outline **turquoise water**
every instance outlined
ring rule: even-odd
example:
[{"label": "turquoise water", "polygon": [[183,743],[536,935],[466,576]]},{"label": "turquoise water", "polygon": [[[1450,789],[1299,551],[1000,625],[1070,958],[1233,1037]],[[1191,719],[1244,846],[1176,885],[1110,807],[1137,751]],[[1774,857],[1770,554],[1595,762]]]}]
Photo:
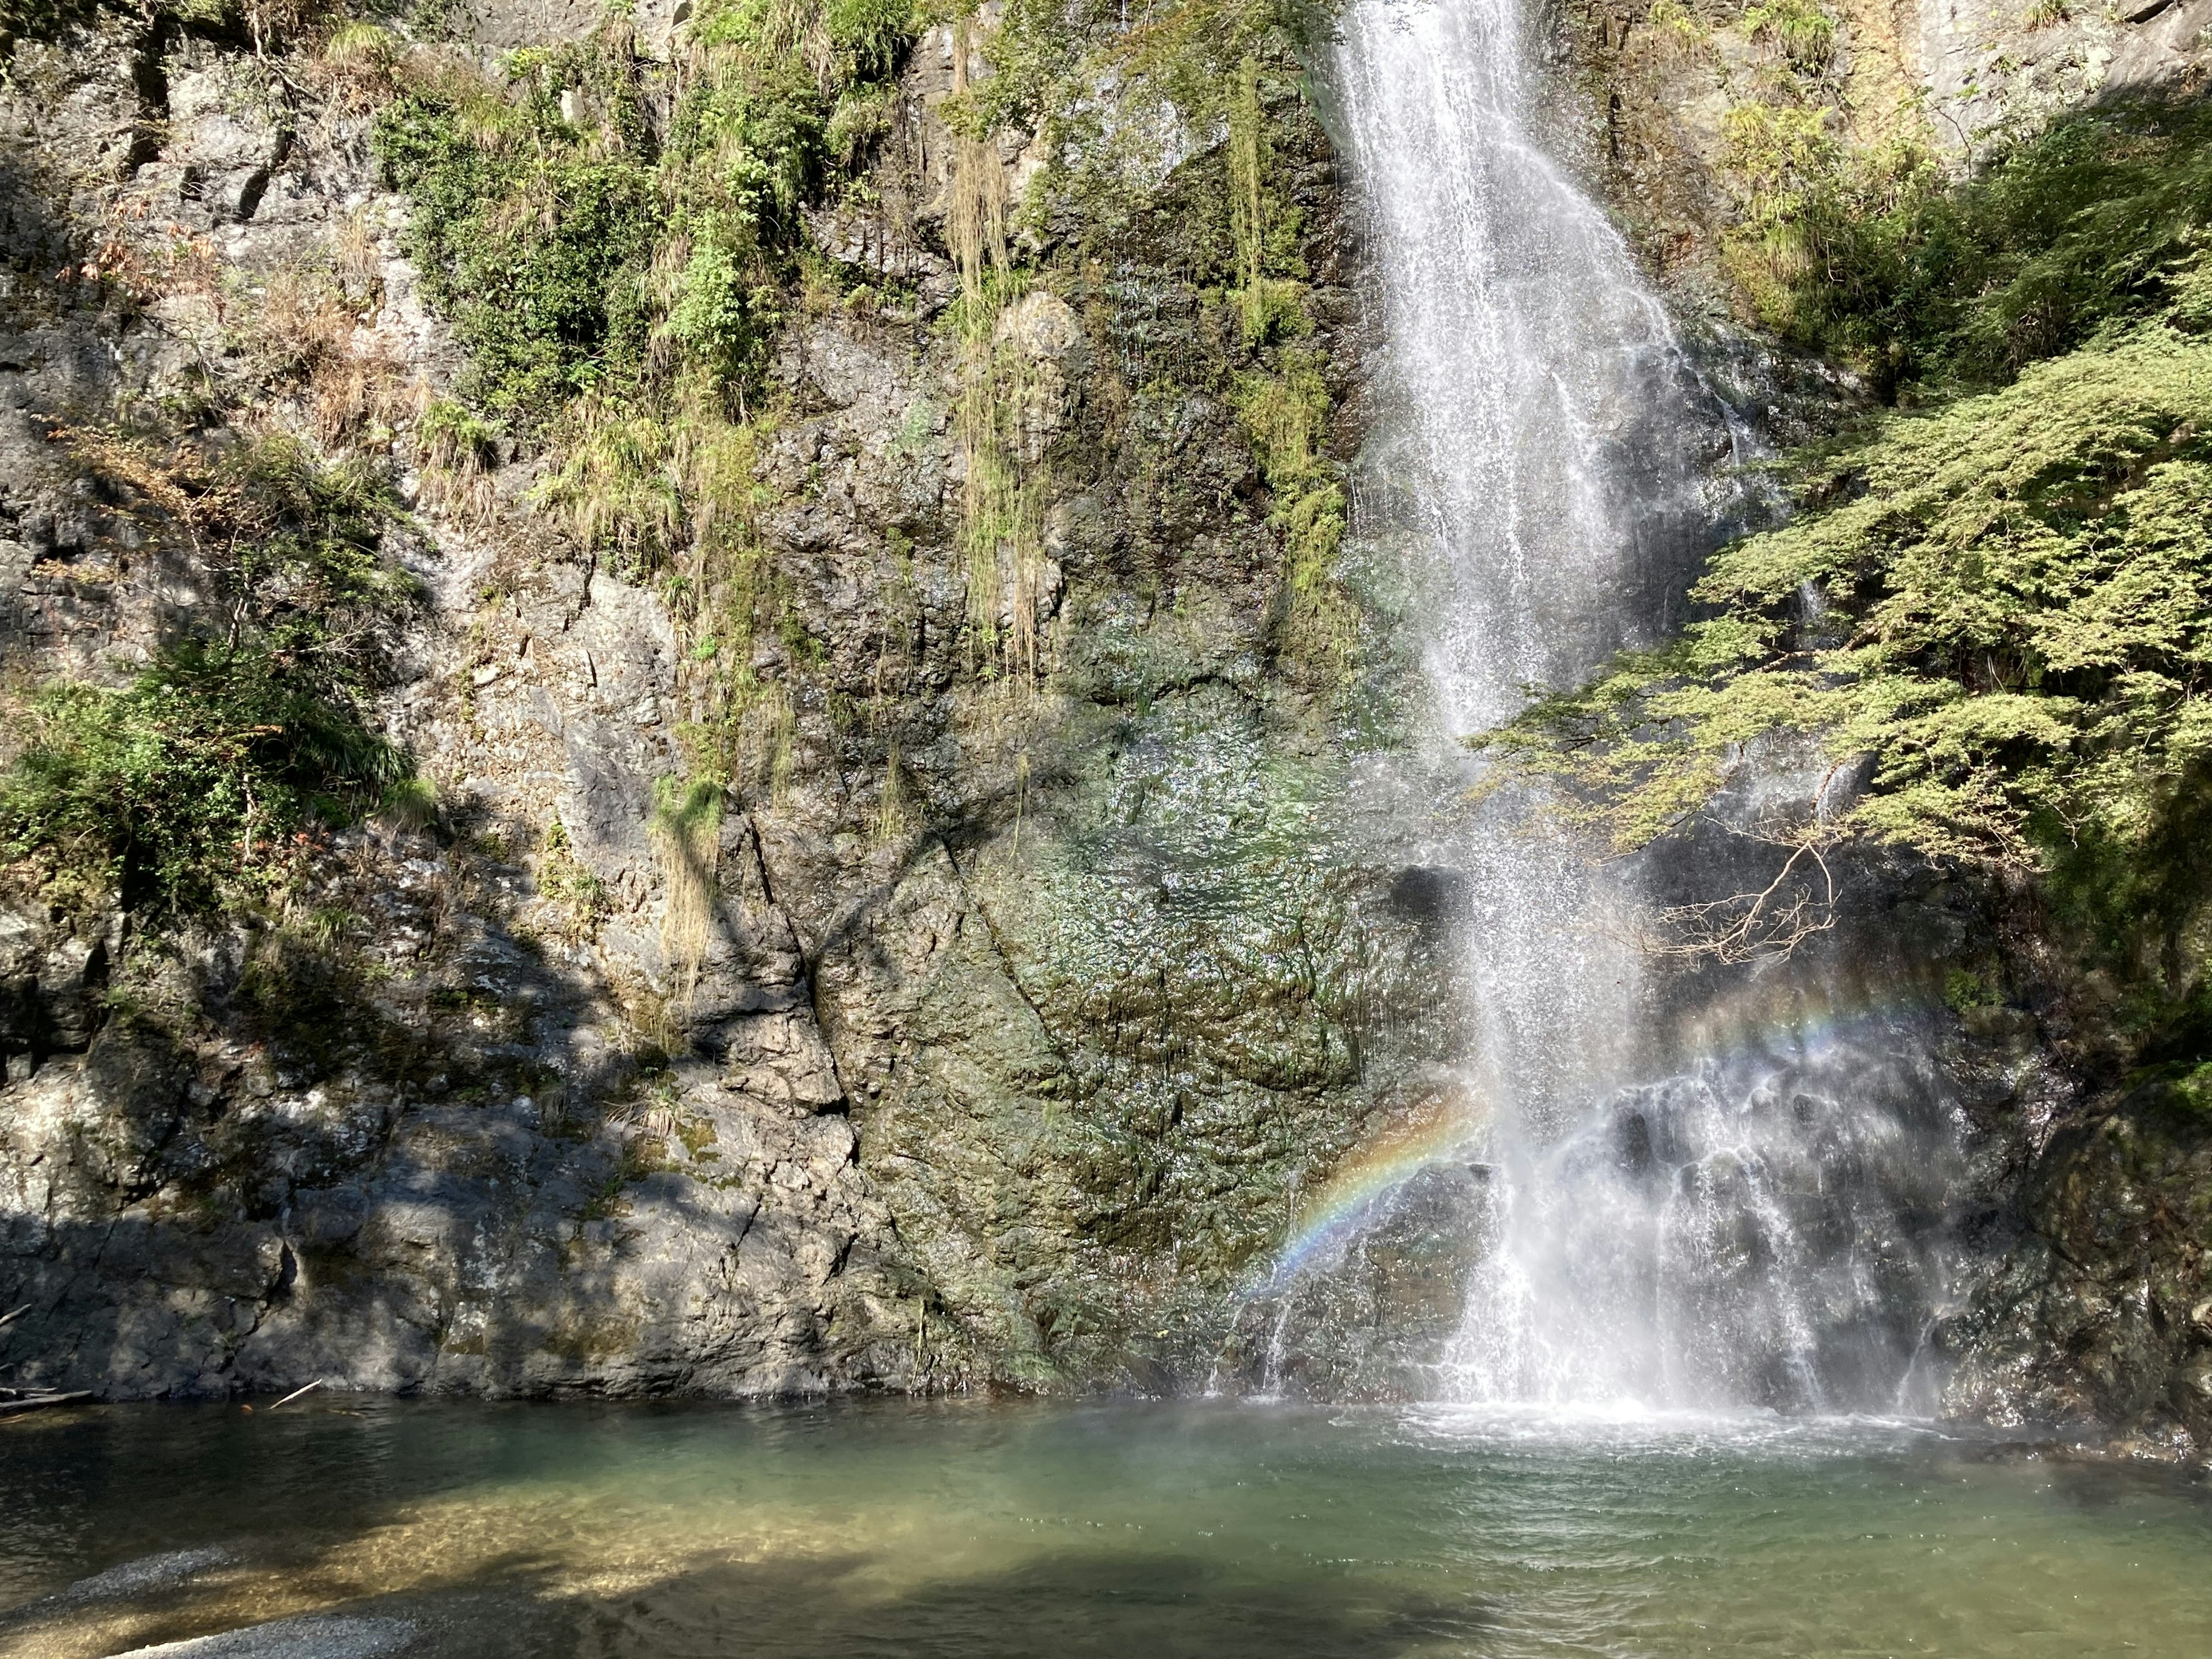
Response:
[{"label": "turquoise water", "polygon": [[274,1414],[218,1406],[109,1407],[0,1427],[0,1656],[70,1659],[323,1610],[403,1620],[410,1656],[1133,1656],[1134,1659],[1422,1656],[2212,1655],[2212,1501],[2203,1486],[2160,1470],[2048,1462],[2027,1448],[1899,1425],[1687,1417],[1623,1422],[1431,1410],[963,1402],[771,1409],[356,1402],[313,1397]]}]

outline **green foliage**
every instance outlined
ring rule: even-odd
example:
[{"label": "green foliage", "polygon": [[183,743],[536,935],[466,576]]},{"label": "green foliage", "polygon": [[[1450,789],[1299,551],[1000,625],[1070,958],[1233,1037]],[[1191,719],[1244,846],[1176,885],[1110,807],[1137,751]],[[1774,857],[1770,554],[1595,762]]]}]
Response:
[{"label": "green foliage", "polygon": [[837,54],[842,77],[848,82],[884,81],[894,76],[908,44],[916,32],[915,8],[909,0],[830,0],[823,11],[823,27]]},{"label": "green foliage", "polygon": [[228,544],[222,571],[228,593],[234,640],[250,641],[282,672],[310,674],[324,684],[354,692],[366,688],[380,669],[382,624],[392,613],[416,597],[416,582],[383,556],[381,539],[398,512],[386,479],[362,460],[320,463],[296,437],[271,434],[248,446],[219,469],[218,478],[234,491],[222,529]]},{"label": "green foliage", "polygon": [[1989,162],[1972,181],[1949,185],[1917,155],[1846,158],[1804,111],[1730,116],[1746,159],[1759,163],[1767,218],[1762,232],[1790,249],[1760,301],[1768,319],[1800,343],[1831,351],[1866,369],[1886,395],[1926,398],[1948,389],[2001,385],[2028,363],[2087,343],[2108,326],[2144,318],[2174,301],[2176,274],[2195,267],[2212,204],[2212,105],[2142,103],[2101,107],[2069,117]]},{"label": "green foliage", "polygon": [[1683,45],[1701,46],[1711,40],[1712,31],[1692,0],[1653,0],[1645,19],[1647,27],[1665,33]]},{"label": "green foliage", "polygon": [[568,398],[610,379],[635,378],[645,362],[650,327],[641,289],[660,214],[651,170],[627,149],[605,154],[561,119],[557,85],[550,99],[541,93],[564,65],[541,65],[512,103],[456,76],[406,93],[379,113],[373,140],[387,178],[413,200],[406,249],[423,270],[428,293],[470,354],[465,393],[519,431],[537,432]]},{"label": "green foliage", "polygon": [[1760,0],[1745,9],[1741,21],[1754,39],[1771,44],[1798,74],[1818,75],[1826,71],[1835,50],[1836,21],[1814,0]]},{"label": "green foliage", "polygon": [[383,482],[362,465],[319,464],[295,440],[270,436],[205,468],[191,457],[166,467],[115,443],[88,442],[84,453],[99,471],[125,475],[194,536],[222,587],[222,635],[176,641],[120,690],[69,680],[44,688],[28,704],[28,743],[0,783],[0,859],[58,902],[84,906],[109,899],[155,914],[204,911],[247,900],[284,882],[303,842],[317,826],[345,824],[405,788],[411,770],[404,754],[365,724],[362,699],[383,673],[385,627],[414,597],[414,586],[378,550],[398,511]]},{"label": "green foliage", "polygon": [[782,319],[805,237],[799,208],[836,190],[884,124],[886,94],[915,25],[900,0],[705,0],[686,25],[687,57],[666,87],[648,88],[625,27],[613,19],[588,41],[513,53],[494,82],[455,67],[418,80],[379,114],[373,142],[387,177],[413,201],[410,249],[471,357],[466,394],[520,434],[545,436],[570,401],[594,392],[656,410],[687,379],[714,386],[739,405],[766,366],[769,337]]},{"label": "green foliage", "polygon": [[47,689],[32,702],[30,744],[0,786],[0,853],[11,865],[29,862],[52,896],[65,902],[92,902],[113,895],[126,907],[161,913],[206,910],[273,884],[285,874],[299,835],[311,824],[340,825],[361,815],[408,771],[404,757],[341,702],[318,695],[264,649],[195,642],[172,650],[124,690],[105,690],[76,681]]},{"label": "green foliage", "polygon": [[[1805,822],[1780,826],[1784,840],[1870,839],[1954,865],[2029,878],[2078,964],[2112,975],[2118,1029],[2184,1044],[2212,1040],[2212,874],[2202,851],[2212,840],[2212,341],[2199,331],[2212,274],[2204,260],[2160,268],[2165,313],[2124,327],[2108,323],[2096,343],[2027,368],[2010,386],[1919,413],[1892,413],[1837,450],[1800,459],[1801,517],[1717,554],[1692,593],[1711,612],[1664,649],[1624,657],[1592,686],[1545,699],[1491,744],[1562,786],[1563,810],[1626,850],[1651,842],[1705,810],[1762,750],[1812,741],[1851,787],[1826,797]],[[1972,338],[1978,320],[1960,311],[1952,337]]]},{"label": "green foliage", "polygon": [[560,512],[586,545],[611,547],[630,556],[635,565],[647,568],[674,545],[686,522],[682,471],[678,464],[677,435],[671,421],[654,406],[596,394],[579,399],[562,411],[553,434],[561,458],[557,470],[539,487],[538,501]]},{"label": "green foliage", "polygon": [[[891,83],[916,24],[902,0],[703,0],[684,27],[678,64],[652,78],[616,15],[587,42],[514,54],[491,81],[456,68],[420,77],[379,117],[374,143],[387,174],[413,199],[412,248],[471,361],[461,390],[508,431],[549,446],[556,458],[536,495],[589,545],[616,552],[633,574],[657,576],[685,639],[686,691],[703,716],[693,724],[694,747],[741,777],[765,708],[789,706],[752,683],[750,641],[773,582],[754,529],[757,395],[773,337],[803,279],[805,234],[799,208],[844,187],[884,126]],[[419,434],[439,496],[452,504],[477,495],[497,430],[460,409],[434,408]]]},{"label": "green foliage", "polygon": [[437,466],[448,470],[484,466],[492,457],[499,434],[496,428],[454,399],[441,398],[431,400],[417,421],[417,442]]},{"label": "green foliage", "polygon": [[[412,198],[414,251],[471,360],[461,390],[506,429],[555,452],[535,497],[591,546],[615,552],[633,575],[657,578],[683,634],[687,695],[702,714],[686,729],[700,757],[738,779],[787,718],[788,699],[754,684],[750,643],[775,586],[754,526],[756,436],[769,421],[753,408],[773,339],[805,276],[803,207],[848,185],[886,122],[893,81],[917,24],[902,0],[703,0],[684,26],[677,64],[662,75],[641,64],[619,18],[581,44],[514,54],[492,81],[458,69],[419,77],[378,118],[375,144],[386,173]],[[434,405],[419,434],[441,499],[466,500],[499,432],[459,406]]]},{"label": "green foliage", "polygon": [[1893,416],[1804,476],[1808,511],[1787,527],[1736,544],[1713,559],[1693,596],[1716,611],[1663,650],[1629,656],[1592,687],[1543,701],[1500,741],[1529,762],[1584,787],[1587,812],[1626,848],[1662,835],[1711,799],[1758,740],[1783,732],[1820,734],[1834,761],[1874,757],[1869,790],[1837,825],[1946,859],[2047,872],[2103,839],[2139,849],[2161,831],[2180,786],[2212,751],[2212,345],[2155,323],[2105,351],[2083,351],[2032,369],[2013,386],[1925,414]]},{"label": "green foliage", "polygon": [[422,465],[421,491],[426,503],[465,513],[483,513],[495,498],[489,476],[497,459],[501,430],[454,398],[435,398],[424,408],[416,424],[416,441]]},{"label": "green foliage", "polygon": [[[2212,106],[2136,103],[2080,112],[1991,160],[1974,179],[1948,183],[1909,149],[1875,156],[1845,150],[1816,109],[1758,104],[1731,115],[1732,160],[1754,192],[1735,262],[1767,319],[1799,342],[1848,359],[1911,412],[1888,412],[1842,444],[1794,459],[1800,517],[1717,554],[1692,592],[1707,613],[1663,649],[1622,657],[1593,685],[1543,699],[1492,743],[1522,771],[1553,779],[1562,811],[1624,849],[1644,846],[1703,812],[1762,755],[1820,753],[1830,769],[1819,797],[1759,832],[1801,848],[1854,838],[1889,844],[1957,867],[2002,874],[2040,904],[2045,926],[2113,1030],[2147,1062],[2184,1067],[2212,1047]],[[2000,997],[1978,975],[1954,973],[1948,995],[1964,1012]]]},{"label": "green foliage", "polygon": [[780,289],[746,270],[731,247],[712,237],[694,243],[678,283],[677,296],[665,325],[665,334],[721,378],[734,379],[757,368],[765,348],[767,333],[780,319]]},{"label": "green foliage", "polygon": [[2172,1092],[2180,1103],[2197,1112],[2212,1117],[2212,1062],[2176,1068],[2181,1073],[2172,1080]]}]

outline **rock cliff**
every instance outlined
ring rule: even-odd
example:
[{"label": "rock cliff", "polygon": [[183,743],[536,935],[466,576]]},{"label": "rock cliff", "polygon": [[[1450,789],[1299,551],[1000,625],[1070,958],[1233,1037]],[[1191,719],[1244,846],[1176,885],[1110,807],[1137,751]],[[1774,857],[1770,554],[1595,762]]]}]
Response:
[{"label": "rock cliff", "polygon": [[[1270,269],[1293,322],[1255,331],[1233,291],[1229,124],[1158,131],[1169,165],[1115,158],[1113,211],[1040,173],[1035,131],[1002,129],[984,158],[1033,275],[988,325],[993,373],[1018,382],[1015,462],[1038,482],[1037,564],[980,623],[960,515],[976,458],[957,416],[973,347],[957,322],[961,138],[939,109],[986,65],[963,25],[926,31],[904,53],[852,188],[805,207],[810,263],[754,380],[745,510],[764,625],[721,652],[684,586],[698,539],[651,562],[544,506],[557,452],[517,419],[453,440],[451,390],[468,372],[373,125],[398,83],[576,38],[621,54],[643,120],[666,122],[687,47],[681,25],[641,14],[633,30],[526,6],[456,15],[416,46],[300,19],[273,45],[258,19],[100,12],[17,39],[8,92],[7,636],[24,747],[41,684],[124,690],[267,593],[214,525],[226,460],[283,438],[392,490],[373,550],[406,581],[361,699],[367,726],[416,770],[349,826],[307,816],[255,891],[186,910],[105,890],[61,902],[29,876],[6,924],[4,1231],[11,1379],[173,1396],[330,1381],[372,1389],[763,1395],[864,1388],[1153,1383],[1200,1364],[1218,1339],[1226,1292],[1279,1228],[1284,1194],[1420,1088],[1420,1061],[1449,1048],[1434,957],[1387,851],[1338,805],[1361,734],[1344,670],[1285,552],[1285,510],[1356,442],[1358,350],[1350,237],[1327,146],[1280,55],[1250,69]],[[1034,640],[1035,665],[993,673],[976,641],[993,628]]]}]

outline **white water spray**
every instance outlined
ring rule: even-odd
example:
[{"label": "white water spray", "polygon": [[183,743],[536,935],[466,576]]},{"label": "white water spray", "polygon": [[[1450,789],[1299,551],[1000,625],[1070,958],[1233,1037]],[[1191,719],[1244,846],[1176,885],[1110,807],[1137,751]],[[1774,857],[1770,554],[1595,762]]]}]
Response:
[{"label": "white water spray", "polygon": [[[1642,900],[1633,871],[1595,868],[1521,798],[1497,798],[1467,840],[1443,851],[1463,891],[1474,1050],[1468,1068],[1488,1180],[1465,1319],[1440,1368],[1437,1393],[1460,1400],[1835,1408],[1889,1405],[1924,1325],[1941,1270],[1931,1237],[1950,1166],[1950,1121],[1912,1019],[1879,1020],[1850,1039],[1804,1024],[1806,1000],[1835,1001],[1834,986],[1786,987],[1795,1018],[1726,1051],[1665,1045],[1633,937]],[[1526,686],[1574,684],[1624,645],[1655,639],[1679,623],[1680,594],[1717,514],[1710,490],[1730,451],[1730,416],[1701,386],[1616,230],[1533,138],[1532,75],[1516,0],[1358,0],[1346,15],[1333,76],[1341,130],[1366,210],[1388,341],[1376,404],[1386,414],[1362,472],[1359,530],[1402,544],[1432,601],[1425,659],[1438,728],[1448,736],[1492,728],[1524,706]]]}]

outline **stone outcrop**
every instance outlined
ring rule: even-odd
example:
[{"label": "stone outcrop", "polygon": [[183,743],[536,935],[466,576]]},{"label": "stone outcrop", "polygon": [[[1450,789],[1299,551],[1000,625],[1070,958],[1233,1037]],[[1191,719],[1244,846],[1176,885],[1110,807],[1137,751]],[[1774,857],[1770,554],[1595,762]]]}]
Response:
[{"label": "stone outcrop", "polygon": [[1959,1361],[1949,1403],[1961,1414],[2009,1425],[2050,1424],[2092,1431],[2120,1430],[2120,1449],[2154,1456],[2198,1456],[2212,1442],[2212,1115],[2197,1094],[2167,1083],[2150,1083],[2110,1099],[2057,1131],[2029,1170],[2015,1214],[1989,1243],[1996,1267],[1967,1311],[1946,1325],[1942,1340]]}]

